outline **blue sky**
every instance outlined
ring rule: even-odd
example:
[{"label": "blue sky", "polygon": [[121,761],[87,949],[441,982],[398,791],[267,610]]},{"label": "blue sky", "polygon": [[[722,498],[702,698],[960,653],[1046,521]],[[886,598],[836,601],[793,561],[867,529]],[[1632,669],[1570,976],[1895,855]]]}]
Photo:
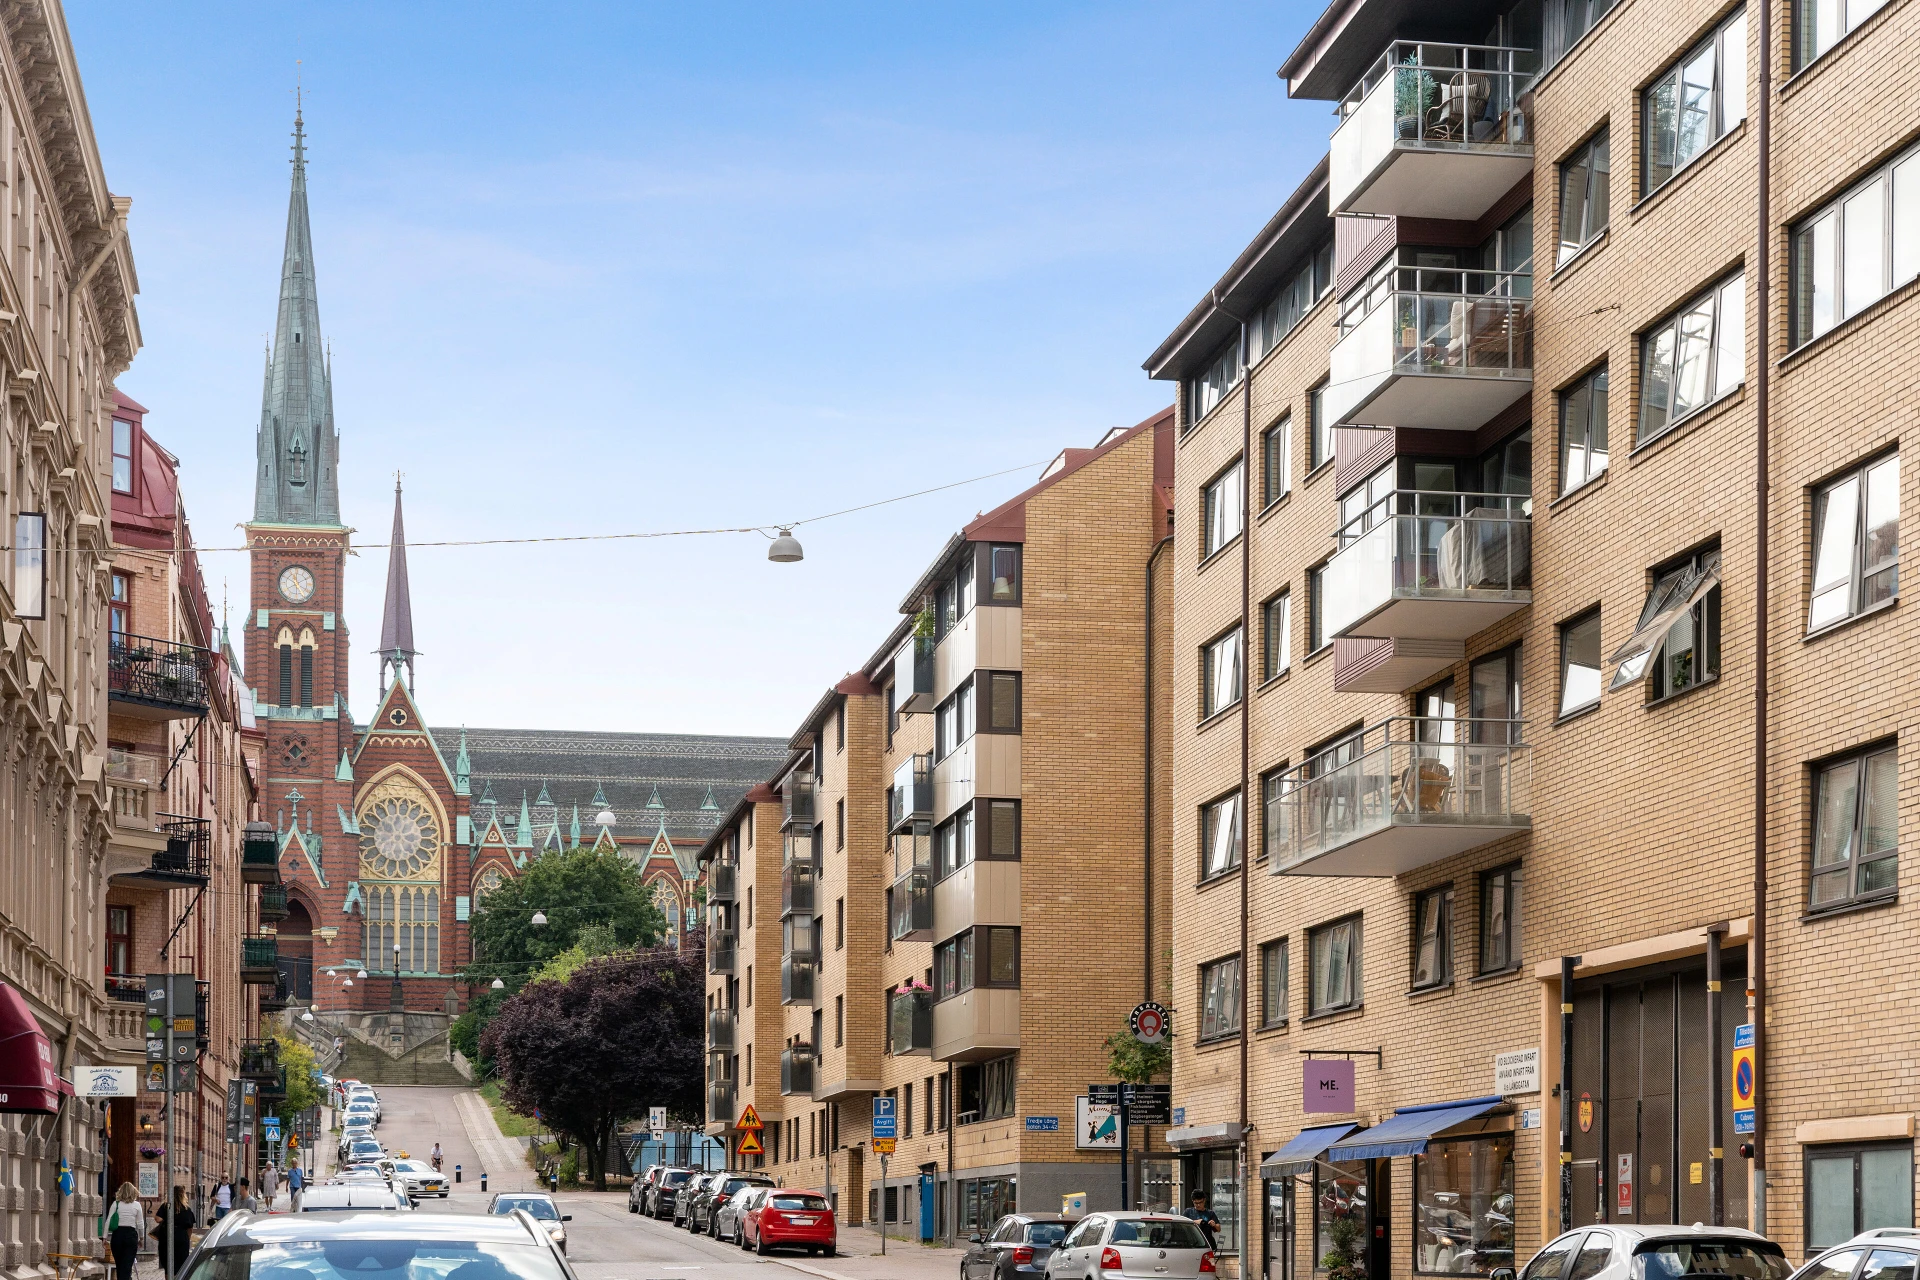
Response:
[{"label": "blue sky", "polygon": [[[231,547],[251,509],[251,453],[283,239],[295,59],[306,86],[316,264],[323,330],[334,350],[344,516],[370,543],[387,540],[393,471],[406,473],[408,533],[418,541],[768,524],[1031,463],[1034,470],[801,529],[806,561],[773,566],[754,535],[518,548],[420,548],[411,554],[421,700],[435,723],[786,735],[826,686],[865,659],[894,623],[899,598],[958,524],[1021,488],[1057,450],[1149,416],[1172,398],[1138,368],[1326,149],[1328,104],[1290,102],[1273,72],[1318,10],[1302,4],[457,4],[73,4],[69,20],[110,185],[130,197],[145,346],[120,386],[150,408],[149,427],[177,455],[199,542]],[[355,713],[371,712],[385,551],[349,562]],[[205,557],[215,608],[226,580],[237,619],[246,605],[244,556]]]}]

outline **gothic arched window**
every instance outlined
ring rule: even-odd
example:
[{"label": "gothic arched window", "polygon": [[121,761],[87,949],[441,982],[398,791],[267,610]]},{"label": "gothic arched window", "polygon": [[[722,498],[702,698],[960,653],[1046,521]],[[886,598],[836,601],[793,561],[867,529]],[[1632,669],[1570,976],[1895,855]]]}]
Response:
[{"label": "gothic arched window", "polygon": [[291,444],[288,472],[288,483],[297,486],[304,486],[307,481],[307,448],[303,438],[297,436]]},{"label": "gothic arched window", "polygon": [[283,627],[276,638],[276,645],[279,663],[279,688],[278,705],[285,707],[293,705],[294,689],[293,664],[293,638],[291,630]]},{"label": "gothic arched window", "polygon": [[299,706],[310,708],[313,704],[313,688],[315,649],[316,645],[314,634],[310,629],[303,629],[299,642]]}]

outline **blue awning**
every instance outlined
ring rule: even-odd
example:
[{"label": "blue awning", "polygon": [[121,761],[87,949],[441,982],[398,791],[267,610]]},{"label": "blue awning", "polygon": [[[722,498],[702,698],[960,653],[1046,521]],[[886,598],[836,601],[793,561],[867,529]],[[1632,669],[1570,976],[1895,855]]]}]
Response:
[{"label": "blue awning", "polygon": [[1431,1137],[1453,1126],[1477,1118],[1505,1102],[1499,1095],[1480,1098],[1402,1108],[1384,1122],[1355,1135],[1350,1141],[1336,1144],[1327,1150],[1325,1158],[1332,1162],[1394,1157],[1424,1152]]},{"label": "blue awning", "polygon": [[1350,1122],[1331,1125],[1304,1129],[1279,1150],[1265,1159],[1260,1166],[1261,1177],[1271,1179],[1296,1176],[1310,1172],[1316,1159],[1332,1144],[1339,1141],[1358,1127]]}]

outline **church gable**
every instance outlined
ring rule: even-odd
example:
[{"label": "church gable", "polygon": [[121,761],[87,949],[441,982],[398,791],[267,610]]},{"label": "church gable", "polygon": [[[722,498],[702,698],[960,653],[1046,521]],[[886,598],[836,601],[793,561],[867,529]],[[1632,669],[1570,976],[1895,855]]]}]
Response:
[{"label": "church gable", "polygon": [[433,790],[448,795],[462,794],[467,788],[457,785],[453,771],[449,769],[405,684],[397,679],[388,688],[375,714],[360,735],[351,763],[351,772],[358,773],[368,766],[363,761],[371,751],[376,758],[371,764],[404,759],[422,769],[431,777]]}]

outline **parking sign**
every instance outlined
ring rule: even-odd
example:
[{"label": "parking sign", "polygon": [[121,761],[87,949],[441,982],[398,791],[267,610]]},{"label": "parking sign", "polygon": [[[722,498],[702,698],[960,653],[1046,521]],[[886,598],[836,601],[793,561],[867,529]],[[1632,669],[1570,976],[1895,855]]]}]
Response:
[{"label": "parking sign", "polygon": [[872,1127],[871,1136],[875,1139],[893,1139],[897,1138],[896,1102],[894,1098],[882,1095],[873,1097]]}]

